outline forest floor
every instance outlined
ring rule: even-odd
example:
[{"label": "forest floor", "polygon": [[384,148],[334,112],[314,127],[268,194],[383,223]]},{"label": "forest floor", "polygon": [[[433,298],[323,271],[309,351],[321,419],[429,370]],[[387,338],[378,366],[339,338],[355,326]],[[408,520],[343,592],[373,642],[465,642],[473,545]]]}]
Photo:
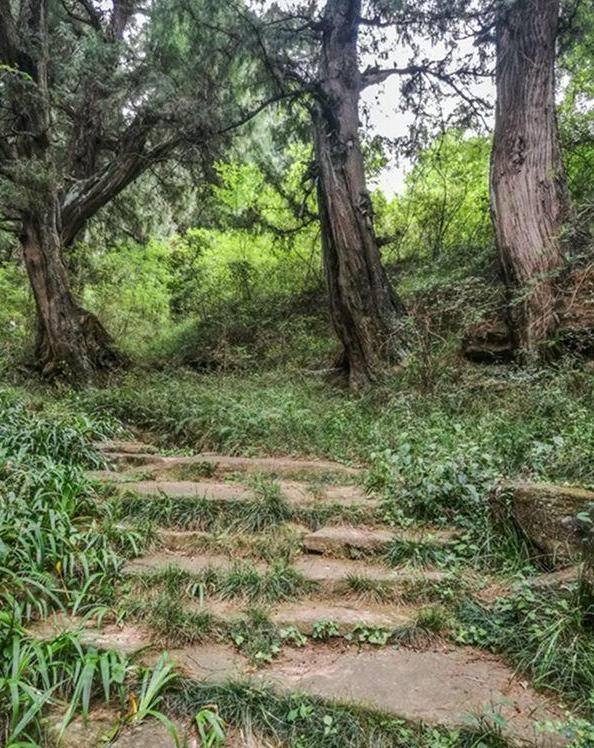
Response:
[{"label": "forest floor", "polygon": [[[25,447],[20,426],[18,452],[38,453],[42,431],[57,465],[74,463],[84,499],[68,501],[75,547],[93,548],[99,536],[108,545],[77,571],[76,596],[28,617],[26,638],[54,643],[74,634],[85,653],[115,653],[121,663],[140,663],[146,674],[106,706],[101,687],[118,669],[103,659],[96,669],[100,676],[82,697],[83,712],[64,730],[63,745],[101,745],[109,738],[120,748],[192,745],[316,748],[410,746],[414,748],[593,745],[588,709],[594,686],[594,633],[576,568],[553,571],[542,566],[511,528],[492,528],[487,497],[499,481],[519,476],[592,485],[592,433],[590,372],[573,369],[532,376],[495,370],[477,375],[469,368],[464,389],[450,384],[422,394],[399,385],[355,399],[317,383],[280,381],[274,377],[226,378],[183,376],[129,377],[112,388],[69,394],[49,404],[45,395],[7,396],[8,427],[21,407],[32,435]],[[63,588],[75,566],[45,561]],[[64,712],[56,703],[44,734],[55,735]],[[119,554],[113,568],[102,560],[108,546]],[[61,478],[61,496],[76,492]],[[92,605],[78,601],[91,590]],[[0,438],[16,453],[4,430]]]}]

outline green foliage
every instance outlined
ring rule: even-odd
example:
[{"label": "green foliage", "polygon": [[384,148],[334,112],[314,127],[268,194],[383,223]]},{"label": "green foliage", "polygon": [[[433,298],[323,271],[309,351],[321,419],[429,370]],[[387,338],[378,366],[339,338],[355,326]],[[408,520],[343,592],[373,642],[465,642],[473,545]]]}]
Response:
[{"label": "green foliage", "polygon": [[81,711],[84,717],[88,716],[91,700],[100,694],[108,701],[115,696],[123,699],[125,692],[125,680],[129,674],[129,666],[123,658],[113,653],[99,653],[93,649],[83,650],[74,634],[66,634],[52,641],[42,642],[27,638],[21,630],[12,629],[7,614],[3,614],[0,623],[2,638],[0,652],[3,662],[9,665],[0,679],[0,734],[6,739],[4,745],[13,746],[28,744],[37,745],[42,736],[41,720],[45,707],[57,704],[64,699],[68,704],[60,729],[62,731],[77,711]]},{"label": "green foliage", "polygon": [[579,588],[574,589],[572,594],[564,594],[534,591],[527,587],[520,587],[512,596],[498,599],[492,608],[485,608],[475,602],[466,602],[457,613],[459,621],[456,636],[459,642],[488,648],[506,655],[519,669],[532,677],[536,685],[557,690],[566,697],[586,703],[594,691],[594,630],[592,626],[593,607],[591,598],[585,597]]},{"label": "green foliage", "polygon": [[31,316],[32,308],[31,301],[22,269],[11,263],[0,263],[0,298],[2,298],[2,304],[0,308],[0,373],[3,377],[10,373],[10,368],[19,360],[26,345],[31,326]]},{"label": "green foliage", "polygon": [[92,390],[76,398],[93,412],[110,413],[127,423],[161,435],[165,443],[189,446],[198,451],[241,451],[322,455],[347,462],[372,463],[367,486],[385,493],[392,516],[398,520],[410,515],[438,524],[457,523],[466,525],[484,522],[489,491],[495,480],[520,473],[542,479],[594,484],[594,425],[590,416],[594,404],[589,374],[569,364],[556,370],[525,372],[495,368],[484,375],[470,366],[459,369],[456,381],[444,379],[430,395],[421,393],[406,380],[397,378],[382,388],[361,397],[347,397],[316,381],[281,380],[275,375],[211,377],[175,376],[130,377],[108,390]]},{"label": "green foliage", "polygon": [[87,716],[92,699],[101,692],[106,700],[124,697],[124,680],[132,674],[128,665],[119,655],[82,648],[76,634],[68,634],[51,641],[41,641],[27,634],[23,626],[45,619],[51,611],[100,620],[112,602],[113,582],[123,563],[122,551],[131,555],[141,550],[146,536],[136,530],[119,526],[110,503],[95,503],[93,487],[84,474],[81,466],[98,467],[104,463],[91,441],[112,436],[117,427],[109,417],[92,418],[68,408],[43,408],[40,403],[26,401],[10,391],[0,392],[0,456],[0,604],[0,735],[7,745],[37,744],[42,738],[42,719],[48,705],[65,704],[63,727],[78,711]]},{"label": "green foliage", "polygon": [[283,640],[278,628],[272,624],[265,613],[257,609],[248,610],[247,617],[231,625],[230,634],[232,640],[241,652],[248,657],[254,665],[261,666],[272,661],[280,652]]},{"label": "green foliage", "polygon": [[225,745],[226,737],[225,725],[216,711],[211,708],[204,707],[197,712],[194,718],[194,722],[203,748],[214,748]]},{"label": "green foliage", "polygon": [[589,176],[594,168],[594,142],[592,138],[592,128],[594,124],[594,14],[591,4],[585,3],[578,6],[571,25],[571,43],[565,45],[560,61],[561,68],[564,75],[564,94],[559,113],[560,128],[565,147],[564,154],[572,196],[578,208],[589,207],[587,218],[592,219],[592,205],[594,201],[594,189]]},{"label": "green foliage", "polygon": [[481,254],[492,244],[492,230],[490,222],[488,180],[490,144],[488,139],[474,136],[459,130],[451,130],[435,140],[431,146],[419,154],[415,166],[406,179],[406,190],[378,213],[380,232],[394,238],[393,247],[397,258],[420,257],[436,259],[442,255],[449,256],[459,248],[463,248],[470,263],[477,261],[472,254]]},{"label": "green foliage", "polygon": [[97,314],[126,352],[133,354],[143,353],[154,342],[155,333],[164,335],[171,326],[171,273],[168,266],[170,255],[168,247],[163,243],[153,240],[143,246],[132,243],[121,243],[105,253],[91,255],[93,266],[89,271],[90,279],[85,285],[83,296],[84,305]]},{"label": "green foliage", "polygon": [[201,684],[189,681],[181,681],[176,690],[167,697],[167,705],[178,714],[192,716],[202,703],[216,704],[219,714],[226,722],[239,728],[247,727],[266,738],[299,748],[382,748],[505,748],[506,742],[501,736],[500,730],[491,726],[487,720],[475,729],[451,731],[419,725],[410,725],[397,718],[354,707],[347,708],[318,699],[297,694],[286,694],[272,689],[251,684]]},{"label": "green foliage", "polygon": [[313,639],[324,641],[340,636],[340,631],[336,622],[329,620],[321,620],[315,622],[313,626],[312,633]]}]

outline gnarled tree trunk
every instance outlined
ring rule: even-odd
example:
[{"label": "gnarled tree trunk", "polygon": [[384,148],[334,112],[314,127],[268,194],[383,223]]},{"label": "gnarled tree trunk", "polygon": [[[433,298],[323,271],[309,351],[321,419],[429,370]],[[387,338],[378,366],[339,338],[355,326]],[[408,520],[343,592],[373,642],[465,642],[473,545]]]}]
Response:
[{"label": "gnarled tree trunk", "polygon": [[322,52],[317,100],[313,112],[313,124],[318,175],[318,198],[321,222],[324,265],[333,323],[344,349],[339,362],[348,377],[350,386],[355,389],[373,381],[387,364],[399,362],[403,353],[399,327],[405,311],[392,290],[382,265],[374,229],[371,200],[367,190],[359,134],[359,104],[361,80],[357,62],[357,45],[361,6],[360,0],[328,0],[325,12]]},{"label": "gnarled tree trunk", "polygon": [[556,304],[556,280],[564,263],[560,235],[569,211],[569,201],[559,139],[555,108],[555,63],[559,8],[559,0],[516,0],[512,3],[503,3],[497,19],[497,100],[495,133],[491,167],[491,202],[502,270],[509,293],[508,320],[515,350],[527,361],[546,354],[557,325]]},{"label": "gnarled tree trunk", "polygon": [[[62,211],[59,200],[55,165],[51,156],[51,97],[49,87],[49,0],[23,0],[17,20],[13,20],[10,4],[0,7],[0,22],[6,26],[4,37],[0,36],[0,60],[16,66],[24,74],[21,89],[15,88],[9,103],[14,113],[15,129],[14,147],[17,158],[34,176],[27,175],[24,182],[27,198],[21,212],[22,221],[21,240],[24,261],[35,298],[37,313],[37,335],[35,347],[35,365],[48,377],[65,377],[72,381],[86,380],[93,371],[112,367],[121,361],[110,337],[95,316],[80,307],[73,298],[63,257],[64,233],[62,229]],[[75,234],[70,225],[69,242]]]},{"label": "gnarled tree trunk", "polygon": [[94,371],[114,368],[122,361],[111,338],[96,317],[78,305],[72,295],[63,258],[61,238],[58,227],[58,203],[54,203],[27,216],[24,221],[21,239],[24,260],[35,298],[37,313],[37,334],[35,346],[35,364],[45,377],[63,377],[73,381],[85,381]]}]

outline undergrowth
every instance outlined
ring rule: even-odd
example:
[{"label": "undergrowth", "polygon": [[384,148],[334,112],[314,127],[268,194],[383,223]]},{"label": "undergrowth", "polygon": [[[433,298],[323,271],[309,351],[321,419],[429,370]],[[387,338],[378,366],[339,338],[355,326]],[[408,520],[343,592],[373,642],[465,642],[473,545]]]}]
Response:
[{"label": "undergrowth", "polygon": [[457,612],[457,627],[454,635],[458,642],[482,647],[504,655],[521,671],[530,676],[536,686],[557,690],[560,695],[586,706],[591,703],[594,686],[594,599],[579,584],[563,594],[558,591],[538,591],[522,585],[511,595],[499,598],[490,608],[475,601],[465,601]]},{"label": "undergrowth", "polygon": [[47,412],[38,404],[29,402],[10,392],[0,392],[0,685],[0,742],[7,746],[37,746],[44,740],[43,716],[48,707],[59,707],[64,715],[63,727],[78,710],[87,715],[91,700],[101,692],[108,701],[116,690],[121,695],[139,672],[115,653],[101,653],[81,645],[75,632],[51,640],[34,631],[52,612],[100,621],[112,604],[113,584],[126,557],[141,552],[146,538],[145,533],[121,526],[111,504],[94,501],[93,488],[82,468],[103,466],[103,459],[93,446],[93,442],[113,435],[117,428],[112,418],[92,418],[71,411]]},{"label": "undergrowth", "polygon": [[297,694],[284,694],[267,687],[241,683],[222,685],[200,684],[189,681],[180,681],[166,699],[167,707],[182,718],[194,713],[198,705],[215,702],[222,717],[229,723],[239,728],[247,726],[256,733],[294,748],[505,748],[508,744],[501,735],[500,729],[486,718],[477,717],[476,726],[456,732],[421,726],[416,727],[396,718],[366,710],[327,703],[320,699]]}]

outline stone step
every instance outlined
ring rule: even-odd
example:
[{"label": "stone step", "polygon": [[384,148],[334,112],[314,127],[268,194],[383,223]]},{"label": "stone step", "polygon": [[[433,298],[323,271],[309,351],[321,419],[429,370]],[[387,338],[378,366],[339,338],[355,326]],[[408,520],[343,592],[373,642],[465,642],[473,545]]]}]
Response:
[{"label": "stone step", "polygon": [[391,605],[370,605],[355,601],[341,604],[333,604],[325,600],[307,600],[285,604],[273,610],[270,616],[271,621],[280,628],[291,627],[306,635],[315,635],[321,624],[332,624],[339,635],[349,634],[360,628],[377,628],[389,631],[413,625],[416,618],[416,611]]},{"label": "stone step", "polygon": [[120,491],[133,493],[143,497],[152,498],[166,497],[173,498],[187,498],[206,499],[212,501],[244,501],[254,498],[253,493],[240,484],[228,483],[181,481],[163,481],[141,480],[142,481],[127,482],[118,484]]},{"label": "stone step", "polygon": [[380,529],[372,527],[357,527],[338,525],[324,527],[306,535],[303,540],[304,549],[310,553],[325,554],[337,556],[349,556],[382,554],[395,539],[411,545],[431,545],[439,547],[444,547],[455,541],[457,534],[455,530],[405,529]]},{"label": "stone step", "polygon": [[151,455],[158,454],[158,450],[155,446],[132,440],[110,440],[102,442],[97,442],[94,446],[99,450],[105,453],[110,454],[119,453],[133,455],[144,454]]},{"label": "stone step", "polygon": [[206,552],[219,552],[239,558],[263,558],[270,559],[274,557],[286,558],[288,554],[301,550],[301,541],[304,535],[309,532],[309,528],[295,523],[288,522],[281,524],[275,525],[273,529],[266,532],[256,533],[250,533],[231,531],[223,531],[216,533],[198,530],[194,531],[187,531],[161,528],[158,532],[159,546],[168,551],[174,551],[188,554]]},{"label": "stone step", "polygon": [[[320,643],[302,648],[284,647],[277,659],[255,672],[249,661],[229,644],[208,643],[170,650],[169,655],[182,673],[188,678],[205,683],[222,683],[243,682],[251,685],[249,698],[253,698],[253,688],[270,685],[277,691],[305,694],[345,706],[368,709],[411,722],[454,729],[471,725],[473,720],[495,711],[501,716],[503,734],[518,744],[543,748],[558,748],[567,744],[567,740],[555,734],[543,733],[537,729],[540,723],[563,719],[564,711],[553,699],[535,691],[498,657],[470,647],[450,646],[441,642],[420,649],[404,647],[353,647],[344,642]],[[121,651],[123,642],[135,641],[138,636],[137,628],[126,626],[121,628],[110,627],[102,632],[96,647]],[[142,658],[147,665],[155,665],[160,653],[146,648]]]},{"label": "stone step", "polygon": [[221,475],[232,473],[253,473],[277,476],[313,479],[342,477],[352,479],[357,477],[360,473],[358,469],[327,460],[306,460],[288,457],[271,457],[255,458],[221,455],[210,453],[184,457],[176,456],[165,456],[148,452],[105,451],[106,456],[115,463],[125,466],[145,466],[158,474],[168,474],[174,477],[180,476],[189,478],[192,471],[198,477]]},{"label": "stone step", "polygon": [[[140,480],[123,482],[118,480],[119,491],[129,492],[150,498],[157,497],[182,498],[201,498],[213,501],[250,501],[258,498],[256,492],[239,483],[231,482],[199,481],[189,481]],[[292,507],[307,506],[335,505],[345,507],[365,507],[373,510],[379,506],[379,502],[368,497],[363,490],[355,486],[332,486],[313,491],[305,484],[293,481],[279,481],[277,484],[283,499]]]},{"label": "stone step", "polygon": [[[414,625],[419,610],[409,607],[377,604],[356,600],[334,602],[317,598],[307,598],[298,601],[268,605],[258,605],[259,609],[265,612],[273,624],[281,629],[293,628],[305,635],[323,638],[323,632],[331,631],[331,636],[344,636],[365,628],[391,631]],[[223,626],[243,620],[248,620],[248,609],[245,603],[214,599],[208,599],[199,605],[192,605],[191,609],[196,612],[208,612],[214,621]]]},{"label": "stone step", "polygon": [[[439,570],[424,569],[418,570],[407,568],[389,568],[381,564],[311,555],[297,555],[290,565],[307,581],[314,583],[318,589],[323,590],[329,594],[356,594],[356,584],[348,585],[349,581],[365,581],[381,583],[394,588],[438,582],[445,577],[445,573]],[[168,568],[173,567],[194,575],[199,575],[206,570],[229,571],[238,566],[249,567],[263,573],[271,568],[265,561],[242,559],[233,559],[226,555],[209,553],[187,555],[168,551],[160,551],[129,562],[124,569],[125,574],[136,574],[157,573]]]}]

